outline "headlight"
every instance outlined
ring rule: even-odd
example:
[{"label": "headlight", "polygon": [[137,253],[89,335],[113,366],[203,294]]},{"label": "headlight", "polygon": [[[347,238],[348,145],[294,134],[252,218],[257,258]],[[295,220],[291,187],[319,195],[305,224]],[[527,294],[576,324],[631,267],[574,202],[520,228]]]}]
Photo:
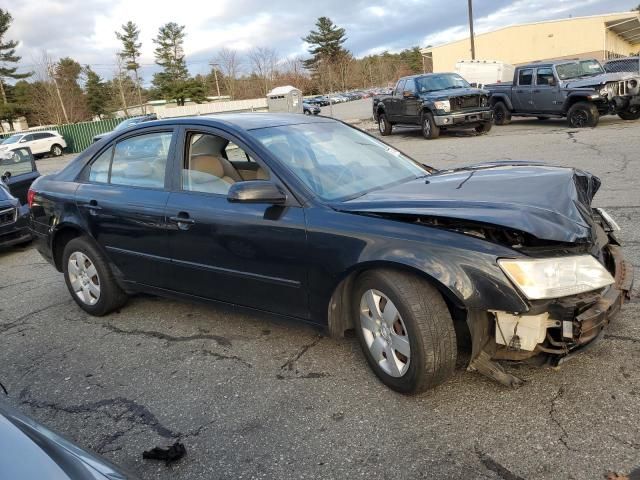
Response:
[{"label": "headlight", "polygon": [[633,79],[629,81],[628,84],[630,88],[635,89],[637,87],[638,83],[635,79]]},{"label": "headlight", "polygon": [[565,257],[538,259],[502,259],[497,262],[503,271],[516,285],[528,299],[548,299],[578,294],[607,286],[614,283],[614,279],[606,269],[591,255],[582,255]]},{"label": "headlight", "polygon": [[441,110],[445,112],[450,112],[450,101],[448,100],[444,100],[442,101],[436,101],[435,100],[434,105],[437,110]]},{"label": "headlight", "polygon": [[482,107],[486,107],[488,104],[488,98],[486,96],[482,96],[481,98],[480,105]]}]

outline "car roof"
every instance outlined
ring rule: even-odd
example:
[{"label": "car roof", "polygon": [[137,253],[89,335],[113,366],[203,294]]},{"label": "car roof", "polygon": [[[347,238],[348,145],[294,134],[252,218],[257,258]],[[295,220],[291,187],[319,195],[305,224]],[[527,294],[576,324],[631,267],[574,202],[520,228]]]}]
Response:
[{"label": "car roof", "polygon": [[205,125],[216,127],[221,127],[226,126],[241,130],[249,130],[288,125],[303,124],[336,122],[333,119],[320,116],[311,117],[300,114],[288,113],[254,113],[238,113],[216,114],[151,121],[145,122],[136,126],[139,128],[146,128],[154,126],[194,124]]},{"label": "car roof", "polygon": [[563,64],[584,61],[597,60],[593,58],[567,58],[567,59],[551,61],[532,62],[527,64],[520,65],[516,68],[534,68],[547,67],[551,67]]}]

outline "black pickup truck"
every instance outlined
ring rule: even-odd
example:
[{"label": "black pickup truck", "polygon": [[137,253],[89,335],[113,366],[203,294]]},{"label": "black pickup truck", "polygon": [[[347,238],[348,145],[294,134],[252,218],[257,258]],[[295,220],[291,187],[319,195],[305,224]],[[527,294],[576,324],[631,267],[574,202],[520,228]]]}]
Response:
[{"label": "black pickup truck", "polygon": [[542,120],[566,117],[568,125],[573,128],[595,127],[601,115],[616,114],[625,120],[635,120],[640,118],[640,77],[639,73],[621,72],[607,73],[596,59],[547,62],[538,62],[517,67],[514,73],[514,80],[512,84],[494,84],[484,86],[491,94],[490,103],[494,111],[495,124],[502,125],[509,123],[512,116],[523,116],[536,117]]},{"label": "black pickup truck", "polygon": [[392,94],[373,98],[373,114],[382,135],[389,135],[394,125],[420,125],[425,138],[430,139],[437,138],[441,130],[457,128],[473,128],[480,134],[490,132],[492,124],[492,112],[488,103],[489,92],[471,87],[466,80],[454,73],[436,73],[403,77],[399,79]]}]

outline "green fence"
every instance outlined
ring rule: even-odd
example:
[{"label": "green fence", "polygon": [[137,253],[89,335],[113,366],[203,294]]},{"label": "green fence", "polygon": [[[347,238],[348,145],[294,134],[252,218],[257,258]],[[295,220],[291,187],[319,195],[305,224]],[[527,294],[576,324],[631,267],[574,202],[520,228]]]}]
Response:
[{"label": "green fence", "polygon": [[[93,122],[86,122],[74,124],[69,124],[29,129],[28,133],[45,130],[56,130],[61,134],[67,143],[67,147],[64,153],[79,153],[88,147],[92,142],[95,135],[111,131],[117,125],[125,119],[123,118],[109,119]],[[0,138],[5,138],[15,133],[27,133],[25,132],[11,132],[13,133],[1,134]]]}]

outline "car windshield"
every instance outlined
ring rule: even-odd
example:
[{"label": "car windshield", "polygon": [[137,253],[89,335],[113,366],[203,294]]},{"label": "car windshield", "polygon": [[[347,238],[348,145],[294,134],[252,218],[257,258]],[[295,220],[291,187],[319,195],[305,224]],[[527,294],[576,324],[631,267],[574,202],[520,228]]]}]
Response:
[{"label": "car windshield", "polygon": [[435,91],[459,88],[468,88],[470,87],[469,83],[460,76],[456,74],[438,74],[421,77],[416,77],[416,86],[419,93],[426,93]]},{"label": "car windshield", "polygon": [[587,76],[591,76],[604,73],[603,68],[597,60],[585,60],[583,61],[579,61],[561,64],[556,66],[556,70],[559,77],[562,80],[572,79]]},{"label": "car windshield", "polygon": [[24,135],[12,135],[1,142],[1,144],[13,144],[18,142],[23,136]]},{"label": "car windshield", "polygon": [[291,125],[252,130],[251,134],[256,138],[312,191],[320,198],[327,201],[343,201],[361,196],[369,192],[418,178],[429,174],[424,167],[395,149],[356,129],[337,122],[314,123]]}]

